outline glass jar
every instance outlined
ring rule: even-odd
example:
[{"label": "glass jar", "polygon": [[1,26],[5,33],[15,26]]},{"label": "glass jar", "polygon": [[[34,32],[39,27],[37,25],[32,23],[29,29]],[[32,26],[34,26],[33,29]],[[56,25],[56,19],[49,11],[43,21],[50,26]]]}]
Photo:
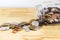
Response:
[{"label": "glass jar", "polygon": [[[38,19],[42,20],[45,19],[52,23],[53,22],[60,22],[60,4],[49,4],[45,5],[37,5],[37,12],[38,14],[37,15]],[[52,21],[51,22],[51,20],[52,20]]]}]

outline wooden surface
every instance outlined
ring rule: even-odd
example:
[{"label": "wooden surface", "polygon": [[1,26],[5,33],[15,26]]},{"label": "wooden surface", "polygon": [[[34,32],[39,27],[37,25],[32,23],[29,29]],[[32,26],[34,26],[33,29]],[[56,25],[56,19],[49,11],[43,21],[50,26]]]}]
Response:
[{"label": "wooden surface", "polygon": [[[37,31],[33,31],[27,32],[23,30],[15,34],[11,33],[12,31],[13,30],[4,31],[0,31],[0,40],[60,40],[60,24],[56,24],[54,25],[50,25],[44,26],[38,30]],[[32,19],[35,19],[37,17],[36,14],[37,16],[36,9],[32,8],[0,8],[0,24],[2,24],[6,22],[10,22],[10,23],[14,22],[18,22],[27,21],[27,22]]]},{"label": "wooden surface", "polygon": [[29,19],[31,19],[35,18],[34,19],[38,16],[35,15],[37,15],[36,10],[35,8],[0,8],[0,24],[3,23],[8,22],[12,23],[10,22],[20,22],[27,21],[27,22],[31,20]]}]

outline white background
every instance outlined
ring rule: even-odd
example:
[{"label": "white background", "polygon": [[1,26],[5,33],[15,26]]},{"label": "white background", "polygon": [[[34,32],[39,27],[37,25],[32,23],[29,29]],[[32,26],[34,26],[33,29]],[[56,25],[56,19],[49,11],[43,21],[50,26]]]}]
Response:
[{"label": "white background", "polygon": [[[0,7],[34,7],[39,4],[45,4],[42,2],[46,1],[46,2],[50,3],[55,2],[59,2],[59,0],[0,0]],[[49,1],[50,2],[48,2],[48,1]]]}]

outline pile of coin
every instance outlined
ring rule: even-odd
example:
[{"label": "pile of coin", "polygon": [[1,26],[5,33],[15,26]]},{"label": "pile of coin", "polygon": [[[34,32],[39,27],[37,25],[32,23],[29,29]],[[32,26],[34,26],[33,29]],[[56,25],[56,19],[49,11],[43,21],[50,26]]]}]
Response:
[{"label": "pile of coin", "polygon": [[46,25],[54,23],[60,23],[60,8],[54,7],[47,7],[49,8],[44,8],[44,11],[40,11],[42,12],[42,16],[39,16],[39,19],[32,19],[28,22],[15,23],[5,23],[0,26],[0,30],[3,31],[5,31],[11,29],[13,30],[12,33],[15,33],[24,29],[26,29],[24,30],[28,32],[31,31],[36,31],[40,29],[43,25]]},{"label": "pile of coin", "polygon": [[15,23],[5,23],[0,26],[0,30],[2,31],[6,31],[12,29],[13,30],[12,33],[15,33],[24,29],[26,29],[24,30],[28,32],[31,31],[35,31],[39,29],[40,27],[39,20],[35,19],[33,19],[28,22]]}]

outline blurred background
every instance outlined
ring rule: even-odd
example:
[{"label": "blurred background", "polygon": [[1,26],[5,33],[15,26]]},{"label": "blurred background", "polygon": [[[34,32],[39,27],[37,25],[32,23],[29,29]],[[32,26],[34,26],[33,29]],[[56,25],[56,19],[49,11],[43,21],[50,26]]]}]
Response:
[{"label": "blurred background", "polygon": [[[60,0],[0,0],[0,24],[7,23],[12,23],[17,22],[18,23],[27,21],[25,22],[28,22],[32,19],[36,19],[37,17],[37,12],[36,5],[42,4],[44,6],[51,3],[52,4],[56,3],[60,3]],[[47,26],[43,26],[40,30],[36,31],[26,32],[22,30],[22,31],[15,34],[11,33],[12,31],[11,30],[7,31],[0,31],[0,40],[60,40],[60,25],[58,24],[59,25]]]},{"label": "blurred background", "polygon": [[36,19],[37,17],[37,13],[38,15],[37,11],[37,7],[35,6],[40,5],[46,6],[48,4],[60,3],[60,1],[58,0],[54,1],[56,0],[42,0],[44,1],[40,0],[0,0],[0,24],[4,23],[8,23],[9,21],[9,23],[16,22],[21,23],[19,22],[27,21],[27,22],[31,20],[32,19]]}]

